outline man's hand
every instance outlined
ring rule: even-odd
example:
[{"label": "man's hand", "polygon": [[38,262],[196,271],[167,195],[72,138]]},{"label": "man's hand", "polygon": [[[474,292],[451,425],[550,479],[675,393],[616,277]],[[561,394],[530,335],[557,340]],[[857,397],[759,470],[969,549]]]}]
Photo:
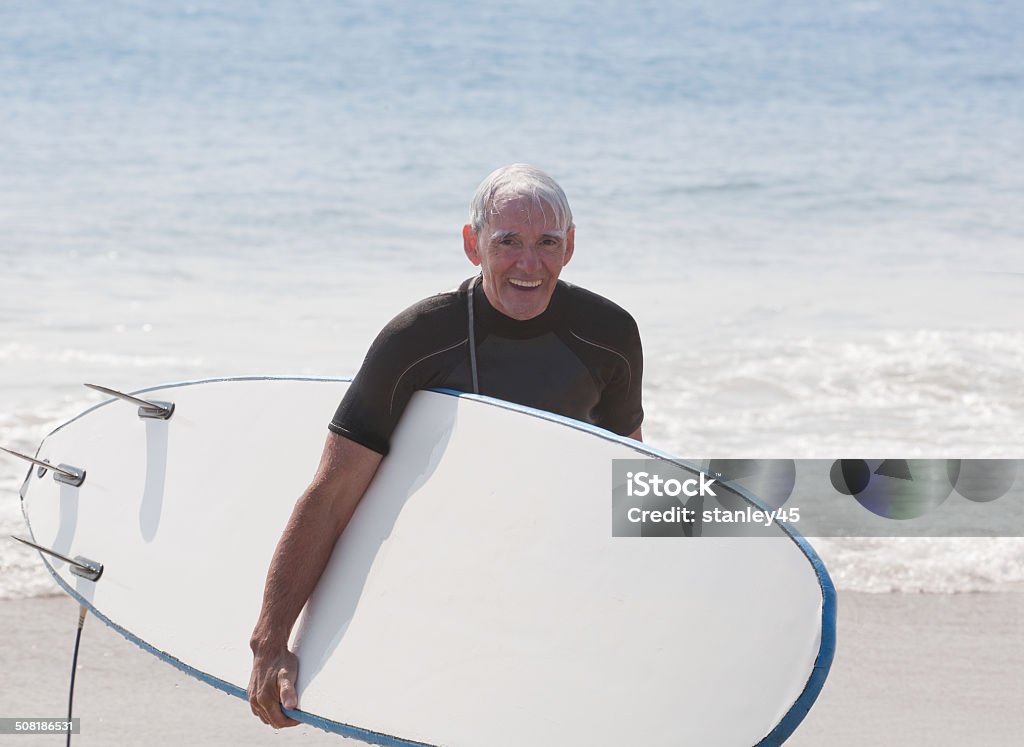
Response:
[{"label": "man's hand", "polygon": [[298,658],[286,648],[276,654],[263,655],[258,651],[254,653],[254,662],[250,681],[247,692],[252,712],[265,723],[275,728],[283,728],[297,725],[301,722],[284,715],[282,708],[293,709],[297,708],[297,696],[295,686],[298,668]]}]

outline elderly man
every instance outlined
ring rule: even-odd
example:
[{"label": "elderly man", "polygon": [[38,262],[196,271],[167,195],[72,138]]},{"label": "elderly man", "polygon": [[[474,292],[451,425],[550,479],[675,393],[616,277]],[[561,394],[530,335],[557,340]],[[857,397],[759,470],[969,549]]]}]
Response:
[{"label": "elderly man", "polygon": [[559,280],[561,270],[574,254],[574,224],[565,193],[550,176],[531,166],[518,164],[495,170],[478,188],[471,205],[471,222],[463,228],[464,252],[481,273],[452,291],[436,295],[415,304],[390,322],[378,336],[332,419],[317,473],[297,502],[270,564],[261,612],[250,642],[254,659],[248,693],[253,713],[276,728],[298,724],[281,711],[298,707],[295,683],[299,660],[288,648],[292,627],[327,564],[334,547],[389,448],[389,439],[414,391],[438,387],[485,394],[581,420],[639,440],[643,415],[641,400],[642,352],[637,326],[628,313],[602,297]]}]

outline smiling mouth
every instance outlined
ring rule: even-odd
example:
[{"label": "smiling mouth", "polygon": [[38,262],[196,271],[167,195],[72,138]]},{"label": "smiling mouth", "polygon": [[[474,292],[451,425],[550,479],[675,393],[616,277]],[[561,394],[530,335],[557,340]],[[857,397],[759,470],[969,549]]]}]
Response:
[{"label": "smiling mouth", "polygon": [[518,288],[527,289],[532,289],[540,287],[543,281],[539,280],[529,281],[510,278],[509,283]]}]

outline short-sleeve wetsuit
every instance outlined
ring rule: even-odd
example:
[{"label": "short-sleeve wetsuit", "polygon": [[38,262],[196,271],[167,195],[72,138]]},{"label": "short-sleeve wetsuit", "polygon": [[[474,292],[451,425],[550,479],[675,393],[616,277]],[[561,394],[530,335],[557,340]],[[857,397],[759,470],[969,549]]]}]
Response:
[{"label": "short-sleeve wetsuit", "polygon": [[559,280],[546,311],[528,321],[513,320],[492,307],[479,283],[469,279],[457,289],[425,298],[397,316],[378,335],[329,425],[330,430],[386,456],[391,435],[412,394],[419,389],[444,388],[467,392],[473,391],[468,340],[468,295],[472,287],[479,393],[588,422],[626,436],[641,426],[642,349],[637,324],[627,312],[603,297]]}]

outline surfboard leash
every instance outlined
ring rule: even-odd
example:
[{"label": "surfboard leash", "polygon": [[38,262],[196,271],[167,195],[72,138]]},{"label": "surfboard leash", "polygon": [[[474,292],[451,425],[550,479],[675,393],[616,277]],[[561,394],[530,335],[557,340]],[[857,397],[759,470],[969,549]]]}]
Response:
[{"label": "surfboard leash", "polygon": [[70,681],[67,719],[69,723],[66,742],[67,747],[70,747],[71,741],[72,730],[70,726],[72,719],[73,703],[73,699],[76,671],[81,638],[85,620],[87,613],[87,609],[84,605],[80,605],[77,628],[74,647]]}]

